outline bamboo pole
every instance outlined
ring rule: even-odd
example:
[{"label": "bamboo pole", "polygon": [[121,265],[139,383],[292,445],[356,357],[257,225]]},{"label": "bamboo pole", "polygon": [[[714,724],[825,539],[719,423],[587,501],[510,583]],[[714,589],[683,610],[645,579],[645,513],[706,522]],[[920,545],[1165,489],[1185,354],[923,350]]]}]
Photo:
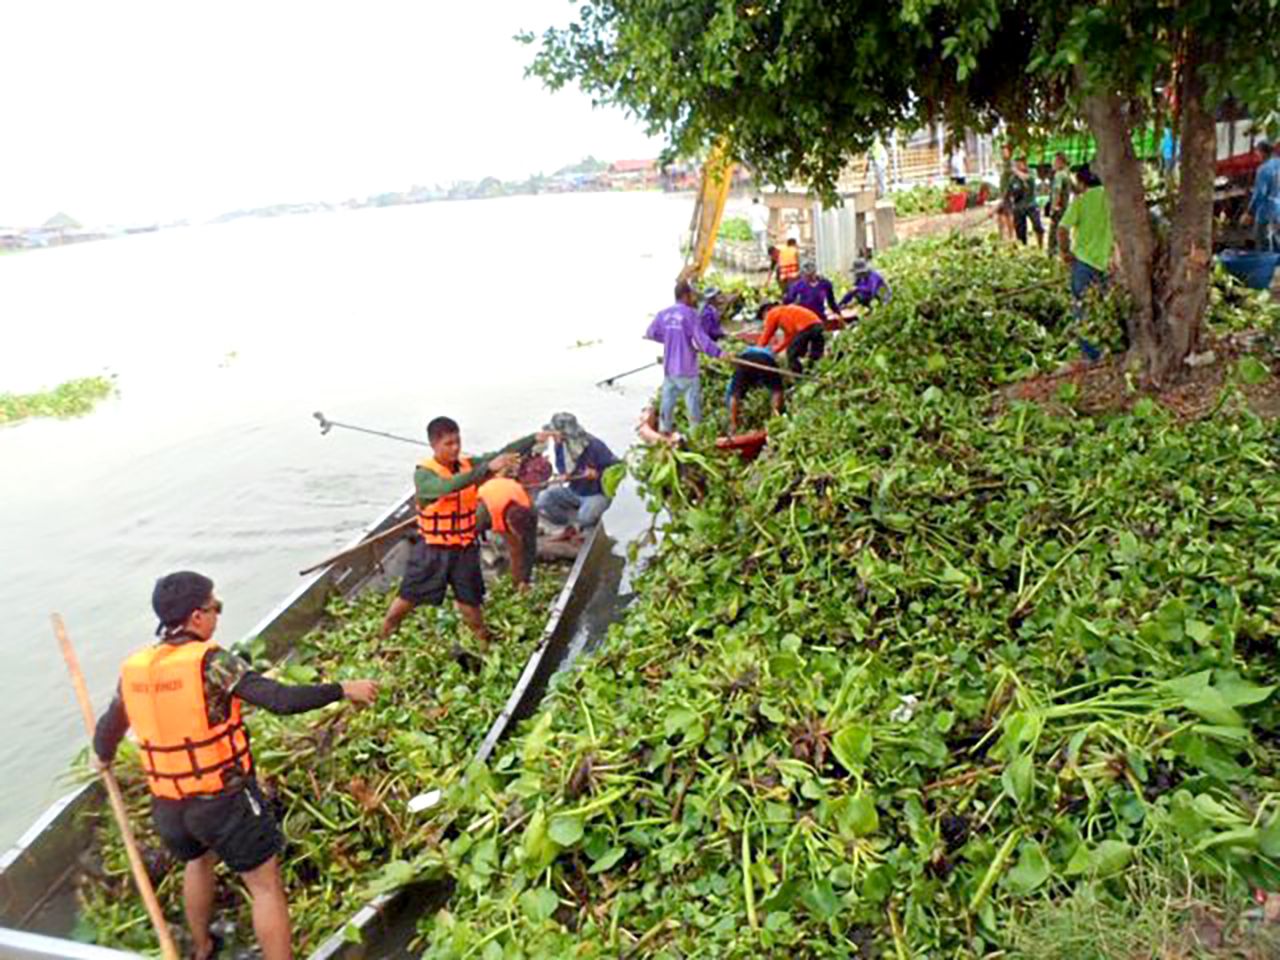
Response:
[{"label": "bamboo pole", "polygon": [[[132,873],[157,935],[163,960],[176,960],[179,956],[159,903],[139,853],[119,786],[110,768],[104,766],[99,770],[107,790],[112,810],[124,841]],[[89,739],[92,745],[95,728],[95,718],[81,669],[60,613],[52,613],[53,628],[73,683]]]}]

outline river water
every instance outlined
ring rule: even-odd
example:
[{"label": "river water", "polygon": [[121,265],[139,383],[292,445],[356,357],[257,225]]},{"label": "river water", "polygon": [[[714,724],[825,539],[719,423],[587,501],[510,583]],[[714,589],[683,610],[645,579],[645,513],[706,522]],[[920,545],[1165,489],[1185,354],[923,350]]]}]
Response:
[{"label": "river water", "polygon": [[[312,414],[417,437],[433,414],[450,414],[462,424],[464,449],[481,453],[540,427],[556,410],[569,410],[620,454],[631,443],[638,410],[661,377],[658,367],[601,390],[595,381],[655,359],[658,349],[640,339],[651,314],[669,302],[692,199],[651,193],[526,197],[317,214],[181,229],[0,258],[0,309],[6,337],[0,356],[0,391],[22,392],[105,371],[115,374],[120,392],[85,418],[68,421],[33,420],[0,430],[0,796],[0,849],[17,838],[45,806],[66,791],[67,762],[85,744],[83,725],[49,625],[51,611],[63,613],[98,710],[106,706],[123,656],[152,637],[151,589],[157,576],[177,568],[210,574],[226,606],[218,639],[236,641],[301,582],[297,572],[346,543],[408,490],[417,453],[406,445],[337,429],[322,437]],[[608,516],[609,531],[625,536],[643,526],[644,512],[626,487]]]}]

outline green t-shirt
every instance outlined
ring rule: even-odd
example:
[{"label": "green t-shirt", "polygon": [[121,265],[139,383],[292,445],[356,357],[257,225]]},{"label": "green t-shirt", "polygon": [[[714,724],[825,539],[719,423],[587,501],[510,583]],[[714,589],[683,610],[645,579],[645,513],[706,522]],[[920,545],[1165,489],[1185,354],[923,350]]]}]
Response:
[{"label": "green t-shirt", "polygon": [[1076,258],[1102,272],[1106,272],[1110,262],[1113,242],[1112,225],[1104,187],[1093,187],[1072,201],[1059,225],[1064,229],[1073,230],[1071,251]]}]

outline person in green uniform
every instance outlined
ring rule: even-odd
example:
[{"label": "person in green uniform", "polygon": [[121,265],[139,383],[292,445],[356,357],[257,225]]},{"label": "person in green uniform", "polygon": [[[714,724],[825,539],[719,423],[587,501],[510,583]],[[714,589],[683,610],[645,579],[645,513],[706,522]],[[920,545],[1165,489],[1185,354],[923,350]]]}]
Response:
[{"label": "person in green uniform", "polygon": [[[1083,192],[1070,203],[1057,229],[1064,262],[1069,266],[1074,318],[1078,321],[1083,317],[1085,296],[1094,287],[1105,287],[1113,248],[1112,224],[1105,188],[1088,167],[1082,167],[1075,174]],[[1090,360],[1097,360],[1099,349],[1081,338],[1081,348]],[[1129,345],[1128,331],[1123,324],[1121,330],[1125,349]]]},{"label": "person in green uniform", "polygon": [[1049,198],[1046,210],[1049,221],[1048,254],[1052,257],[1058,255],[1058,233],[1061,222],[1072,197],[1071,176],[1065,154],[1059,151],[1054,157],[1053,166],[1054,171],[1051,181]]}]

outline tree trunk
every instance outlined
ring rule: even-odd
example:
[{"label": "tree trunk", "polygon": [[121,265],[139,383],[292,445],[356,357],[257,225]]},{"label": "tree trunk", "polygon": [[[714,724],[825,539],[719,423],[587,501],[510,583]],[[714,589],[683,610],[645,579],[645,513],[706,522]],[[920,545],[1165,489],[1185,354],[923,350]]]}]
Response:
[{"label": "tree trunk", "polygon": [[1199,39],[1188,38],[1179,81],[1181,158],[1179,187],[1167,244],[1153,232],[1143,189],[1142,164],[1132,149],[1132,121],[1121,98],[1113,93],[1094,93],[1084,97],[1084,112],[1098,144],[1097,166],[1107,192],[1122,281],[1134,304],[1129,323],[1131,355],[1140,361],[1144,382],[1156,387],[1175,381],[1184,371],[1183,360],[1196,346],[1208,299],[1212,245],[1213,182],[1216,153],[1215,117],[1205,108],[1206,86],[1199,72],[1207,53]]},{"label": "tree trunk", "polygon": [[1156,243],[1146,205],[1141,163],[1133,151],[1130,119],[1123,100],[1115,93],[1088,94],[1083,101],[1085,114],[1098,146],[1096,162],[1107,196],[1122,282],[1132,300],[1133,309],[1128,328],[1131,351],[1141,360],[1144,370],[1150,371],[1158,365],[1159,353],[1153,284]]},{"label": "tree trunk", "polygon": [[1208,300],[1212,256],[1213,186],[1216,155],[1216,127],[1214,117],[1205,107],[1206,86],[1198,71],[1204,54],[1200,41],[1190,37],[1181,71],[1179,103],[1181,110],[1181,151],[1179,189],[1176,207],[1173,211],[1167,258],[1158,275],[1158,306],[1160,345],[1158,365],[1149,371],[1155,382],[1167,382],[1182,372],[1184,358],[1195,348]]}]

